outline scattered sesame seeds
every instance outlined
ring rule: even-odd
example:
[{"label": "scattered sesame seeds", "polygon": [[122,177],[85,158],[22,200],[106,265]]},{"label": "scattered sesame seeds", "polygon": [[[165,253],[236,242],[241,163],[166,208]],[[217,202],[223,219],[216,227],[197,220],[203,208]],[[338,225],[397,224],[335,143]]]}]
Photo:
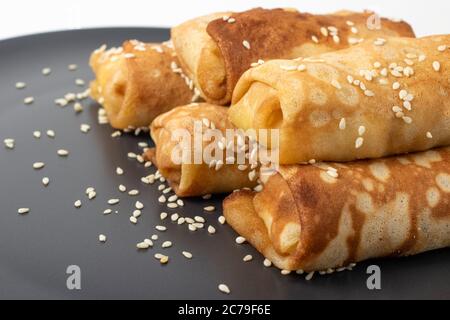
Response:
[{"label": "scattered sesame seeds", "polygon": [[20,90],[21,89],[27,88],[26,87],[26,83],[22,82],[17,82],[15,85],[16,88]]},{"label": "scattered sesame seeds", "polygon": [[182,254],[185,258],[190,259],[194,258],[193,257],[192,253],[185,251],[183,251]]},{"label": "scattered sesame seeds", "polygon": [[247,255],[243,257],[243,261],[245,262],[249,262],[253,260],[253,256],[251,255]]},{"label": "scattered sesame seeds", "polygon": [[245,48],[249,50],[251,49],[250,43],[246,40],[242,40],[244,41],[242,43]]},{"label": "scattered sesame seeds", "polygon": [[42,69],[42,74],[45,76],[47,76],[51,74],[51,69],[49,68],[46,68]]},{"label": "scattered sesame seeds", "polygon": [[101,234],[99,236],[99,240],[101,243],[105,243],[107,241],[107,237],[105,235]]},{"label": "scattered sesame seeds", "polygon": [[267,266],[267,268],[272,266],[272,262],[266,258],[265,260],[264,258],[263,264],[266,268]]},{"label": "scattered sesame seeds", "polygon": [[64,149],[59,149],[57,152],[57,154],[61,157],[67,157],[69,155],[69,151]]},{"label": "scattered sesame seeds", "polygon": [[432,139],[433,137],[432,133],[431,132],[427,132],[426,135],[426,136],[428,139]]},{"label": "scattered sesame seeds", "polygon": [[45,163],[41,162],[35,162],[33,165],[33,169],[39,170],[45,167]]},{"label": "scattered sesame seeds", "polygon": [[79,208],[83,205],[82,204],[81,200],[78,200],[74,202],[74,204],[75,208]]},{"label": "scattered sesame seeds", "polygon": [[218,287],[219,291],[221,291],[221,292],[226,294],[230,294],[231,291],[230,291],[229,287],[225,284],[219,284]]},{"label": "scattered sesame seeds", "polygon": [[242,244],[246,242],[246,239],[244,237],[240,236],[238,236],[235,240],[236,243],[238,244]]},{"label": "scattered sesame seeds", "polygon": [[34,97],[26,97],[24,100],[24,104],[29,105],[33,103],[34,101]]},{"label": "scattered sesame seeds", "polygon": [[361,148],[364,142],[364,138],[360,137],[358,137],[355,142],[355,148],[357,149]]},{"label": "scattered sesame seeds", "polygon": [[91,128],[90,125],[86,124],[81,124],[80,127],[81,132],[86,133],[88,133],[89,132]]},{"label": "scattered sesame seeds", "polygon": [[436,72],[439,72],[441,68],[441,66],[440,62],[436,61],[435,60],[432,64],[433,68]]},{"label": "scattered sesame seeds", "polygon": [[22,214],[20,215],[26,214],[30,212],[30,209],[28,208],[19,208],[18,210],[18,214]]}]

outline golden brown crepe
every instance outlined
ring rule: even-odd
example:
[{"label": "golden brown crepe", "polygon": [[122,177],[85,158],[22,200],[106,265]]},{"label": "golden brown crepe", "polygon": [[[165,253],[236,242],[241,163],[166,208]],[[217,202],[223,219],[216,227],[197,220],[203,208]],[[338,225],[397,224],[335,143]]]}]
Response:
[{"label": "golden brown crepe", "polygon": [[133,40],[124,43],[123,47],[115,48],[105,51],[104,47],[94,52],[91,57],[90,63],[97,79],[91,83],[91,94],[94,99],[104,106],[111,125],[117,129],[135,128],[148,126],[155,117],[179,105],[190,103],[194,95],[193,90],[193,85],[178,66],[178,61],[170,44],[146,44]]},{"label": "golden brown crepe", "polygon": [[362,161],[345,164],[334,164],[282,166],[278,174],[268,179],[261,193],[242,191],[234,193],[224,201],[224,214],[228,223],[279,268],[287,270],[325,271],[331,268],[337,268],[371,258],[390,256],[408,256],[431,250],[450,246],[450,147],[400,157]]},{"label": "golden brown crepe", "polygon": [[253,64],[261,60],[304,57],[349,47],[371,37],[392,36],[414,37],[414,33],[409,25],[404,22],[396,22],[382,18],[380,27],[370,31],[367,26],[367,20],[374,14],[369,12],[359,13],[344,11],[328,15],[313,15],[305,13],[300,13],[293,9],[274,9],[270,10],[258,8],[239,13],[224,12],[193,19],[173,28],[171,34],[173,43],[181,64],[186,73],[193,79],[203,98],[208,102],[221,105],[229,104],[233,90],[239,78]]},{"label": "golden brown crepe", "polygon": [[428,150],[432,147],[450,145],[450,34],[419,39],[405,38],[389,38],[372,40],[351,48],[302,60],[273,60],[246,72],[237,85],[233,97],[233,104],[229,111],[229,117],[235,126],[245,129],[280,128],[280,164],[297,164],[311,160],[324,161],[348,161],[367,158],[375,158],[408,152]]},{"label": "golden brown crepe", "polygon": [[[151,160],[158,168],[159,172],[165,177],[178,196],[200,196],[212,193],[223,193],[246,187],[252,187],[256,186],[256,181],[250,181],[249,174],[252,170],[251,165],[246,168],[241,168],[236,164],[227,164],[225,155],[221,158],[222,164],[212,163],[194,164],[192,152],[191,163],[178,164],[173,161],[172,154],[179,144],[179,140],[172,137],[176,130],[186,130],[192,137],[191,151],[194,150],[193,134],[195,121],[199,122],[203,131],[214,129],[218,130],[225,136],[225,130],[234,128],[227,118],[227,108],[208,104],[202,103],[178,107],[156,118],[151,125],[151,135],[156,147],[145,154],[146,158]],[[202,146],[206,146],[217,141],[203,141]]]}]

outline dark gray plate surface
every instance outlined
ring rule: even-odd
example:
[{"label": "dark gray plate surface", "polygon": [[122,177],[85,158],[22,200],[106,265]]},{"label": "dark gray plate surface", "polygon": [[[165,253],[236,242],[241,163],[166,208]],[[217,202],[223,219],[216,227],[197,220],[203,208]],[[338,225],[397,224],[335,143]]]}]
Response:
[{"label": "dark gray plate surface", "polygon": [[[137,142],[150,140],[146,135],[136,136],[126,135],[113,140],[110,136],[114,129],[97,124],[97,105],[90,100],[84,100],[84,112],[76,116],[71,106],[62,109],[54,105],[53,100],[67,93],[82,91],[73,84],[76,77],[87,81],[93,77],[87,64],[90,52],[102,44],[118,45],[125,39],[136,38],[146,41],[160,41],[168,38],[168,31],[156,29],[99,29],[53,33],[19,38],[0,42],[0,217],[0,298],[89,298],[199,299],[242,298],[250,299],[383,298],[450,298],[450,250],[443,250],[403,259],[378,260],[358,265],[354,271],[314,278],[310,283],[298,275],[283,276],[274,268],[263,268],[261,256],[248,245],[234,244],[236,234],[227,226],[218,225],[217,218],[221,211],[221,196],[205,203],[217,206],[217,213],[203,213],[205,201],[197,199],[186,200],[186,207],[172,211],[159,203],[157,185],[147,186],[140,182],[141,177],[153,172],[154,168],[147,169],[126,157],[129,151],[138,152]],[[186,227],[159,220],[160,211],[177,212],[186,216],[202,215],[217,228],[217,234],[210,236],[205,230],[190,233]],[[382,274],[382,291],[369,291],[366,286],[366,267],[371,264],[379,264]],[[77,264],[82,270],[82,288],[79,292],[66,289],[66,267]],[[138,252],[134,245],[153,234],[160,234],[160,239],[150,251]],[[146,204],[137,226],[128,221],[137,199]],[[113,208],[120,212],[107,216],[101,215],[109,198],[121,198],[120,204]],[[121,183],[130,188],[138,188],[142,193],[137,197],[120,194],[117,187]],[[167,253],[171,259],[168,265],[162,267],[153,256],[156,252]],[[95,186],[98,196],[89,202],[84,193],[87,186]],[[228,297],[216,289],[219,283],[227,283],[233,292]],[[14,138],[16,142],[15,150],[6,150],[3,146],[4,138]],[[70,155],[65,159],[57,156],[56,151],[61,148],[69,149]],[[93,128],[87,135],[80,132],[80,123],[90,124]],[[16,212],[19,207],[30,207],[32,212],[22,217]],[[38,161],[46,162],[46,167],[39,171],[33,170],[32,164]],[[181,255],[183,249],[192,252],[195,258],[189,261]],[[169,249],[159,248],[163,240],[171,240],[174,245]],[[34,104],[25,107],[23,100],[27,95],[35,98]],[[154,228],[158,223],[169,227],[166,233],[157,232]],[[51,179],[50,187],[44,188],[40,182],[45,175]],[[27,89],[17,90],[14,85],[18,81],[27,82]],[[57,133],[55,139],[49,139],[45,134],[46,129],[52,129]],[[79,69],[74,72],[67,71],[67,64],[78,63]],[[107,235],[108,241],[104,245],[98,242],[99,233]],[[247,253],[255,256],[252,262],[243,263],[242,259]],[[45,66],[52,69],[51,75],[46,77],[40,73]],[[83,199],[83,208],[76,210],[73,204],[78,199]],[[115,169],[118,165],[125,170],[124,176],[116,176]],[[39,129],[43,135],[38,141],[31,133]]]}]

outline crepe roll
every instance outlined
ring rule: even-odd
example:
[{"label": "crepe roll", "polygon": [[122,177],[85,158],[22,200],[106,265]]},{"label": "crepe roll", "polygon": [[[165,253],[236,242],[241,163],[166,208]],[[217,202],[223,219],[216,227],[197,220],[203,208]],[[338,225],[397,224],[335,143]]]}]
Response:
[{"label": "crepe roll", "polygon": [[148,127],[154,118],[163,113],[168,111],[177,106],[189,103],[196,98],[191,81],[184,74],[178,65],[179,63],[170,43],[159,44],[143,43],[134,40],[125,42],[122,47],[106,50],[105,46],[95,51],[91,56],[90,63],[96,78],[91,84],[91,96],[105,108],[110,124],[115,128],[120,129]]},{"label": "crepe roll", "polygon": [[375,158],[410,152],[427,150],[434,147],[450,145],[450,35],[443,35],[417,39],[396,37],[375,39],[347,49],[304,59],[288,60],[273,60],[246,72],[237,84],[233,97],[233,104],[228,113],[234,126],[245,129],[280,129],[280,164],[298,164],[311,161],[351,161],[356,159]]},{"label": "crepe roll", "polygon": [[282,166],[277,174],[266,181],[262,192],[238,191],[224,200],[224,214],[229,224],[277,267],[284,270],[325,271],[346,266],[372,258],[414,255],[423,252],[450,246],[450,147],[398,157],[374,160],[367,160],[345,164],[333,163],[313,165]]},{"label": "crepe roll", "polygon": [[[156,147],[145,154],[145,158],[152,161],[157,167],[160,173],[169,183],[178,196],[185,197],[230,192],[236,189],[256,186],[257,180],[252,178],[254,169],[249,165],[238,165],[235,160],[228,159],[225,150],[221,157],[218,153],[213,159],[208,160],[203,157],[204,152],[208,146],[215,147],[222,142],[222,149],[226,149],[227,141],[221,138],[226,138],[226,129],[234,129],[227,116],[227,108],[203,103],[178,107],[156,118],[151,125],[151,135]],[[207,132],[218,134],[211,140],[203,139]],[[194,133],[197,129],[204,136],[196,135],[201,138],[199,148]],[[187,145],[182,145],[182,140],[187,135]],[[183,154],[183,150],[188,151],[186,159]],[[199,155],[201,157],[193,159]]]},{"label": "crepe roll", "polygon": [[327,15],[315,15],[299,12],[293,9],[266,9],[258,8],[239,13],[226,12],[218,13],[194,19],[172,28],[171,34],[173,43],[183,69],[193,79],[203,98],[208,102],[225,106],[230,103],[233,90],[240,76],[253,65],[258,64],[270,59],[291,59],[299,57],[305,57],[348,47],[364,41],[371,37],[392,36],[414,37],[414,32],[407,23],[385,19],[379,19],[371,12],[360,13],[345,11]]}]

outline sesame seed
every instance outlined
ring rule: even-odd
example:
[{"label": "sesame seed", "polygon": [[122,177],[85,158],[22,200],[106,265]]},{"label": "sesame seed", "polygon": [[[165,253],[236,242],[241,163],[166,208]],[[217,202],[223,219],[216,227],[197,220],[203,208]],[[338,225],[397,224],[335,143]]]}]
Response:
[{"label": "sesame seed", "polygon": [[79,86],[85,86],[85,81],[82,79],[76,79],[75,82],[76,85]]},{"label": "sesame seed", "polygon": [[124,174],[124,170],[120,167],[117,167],[116,170],[116,174],[119,175],[123,175]]},{"label": "sesame seed", "polygon": [[323,27],[321,27],[320,30],[321,34],[325,37],[328,37],[329,33],[327,28]]},{"label": "sesame seed", "polygon": [[216,229],[212,226],[210,226],[212,225],[208,226],[207,230],[209,234],[214,234],[216,233]]},{"label": "sesame seed", "polygon": [[426,135],[428,139],[432,139],[433,137],[432,133],[431,132],[427,132]]},{"label": "sesame seed", "polygon": [[420,61],[418,62],[422,62],[426,60],[426,55],[422,54],[423,55],[420,55],[418,59]]},{"label": "sesame seed", "polygon": [[179,219],[180,218],[178,213],[173,213],[175,214],[172,214],[170,218],[172,222],[178,221]]},{"label": "sesame seed", "polygon": [[138,218],[140,217],[142,213],[141,210],[136,209],[136,210],[133,211],[132,215],[134,218]]},{"label": "sesame seed", "polygon": [[436,61],[434,61],[432,65],[434,70],[437,72],[439,72],[441,68],[440,62]]},{"label": "sesame seed", "polygon": [[398,90],[400,87],[400,83],[398,82],[394,82],[393,84],[393,88],[394,90]]},{"label": "sesame seed", "polygon": [[33,169],[34,169],[38,170],[43,168],[45,167],[45,163],[41,162],[35,162],[33,165]]},{"label": "sesame seed", "polygon": [[139,195],[139,190],[135,189],[131,190],[128,192],[129,197],[130,196],[135,196]]},{"label": "sesame seed", "polygon": [[358,130],[358,134],[361,136],[365,134],[366,130],[366,127],[364,126],[360,126]]},{"label": "sesame seed", "polygon": [[356,27],[352,27],[351,30],[352,33],[357,34],[358,33],[358,29]]},{"label": "sesame seed", "polygon": [[188,227],[189,230],[195,232],[197,229],[195,225],[191,224],[189,224]]},{"label": "sesame seed", "polygon": [[242,244],[246,242],[246,239],[244,237],[240,236],[238,236],[235,240],[236,243],[238,244]]},{"label": "sesame seed", "polygon": [[345,130],[346,128],[346,120],[345,118],[341,118],[340,122],[339,123],[339,129],[341,130]]},{"label": "sesame seed", "polygon": [[82,204],[81,200],[76,200],[74,204],[75,208],[79,208],[83,205]]},{"label": "sesame seed", "polygon": [[54,138],[55,136],[55,132],[52,130],[48,130],[47,129],[46,134],[49,138]]},{"label": "sesame seed", "polygon": [[87,124],[81,124],[80,128],[81,132],[86,133],[88,133],[90,131],[91,127]]},{"label": "sesame seed", "polygon": [[334,78],[331,82],[332,86],[333,86],[338,89],[342,89],[342,87],[339,82],[335,79]]},{"label": "sesame seed", "polygon": [[121,131],[114,131],[111,135],[112,138],[120,137],[122,135]]},{"label": "sesame seed", "polygon": [[169,197],[168,200],[170,202],[175,202],[178,198],[178,196],[177,195],[173,195]]},{"label": "sesame seed", "polygon": [[22,89],[26,88],[26,83],[22,82],[17,82],[15,85],[16,88],[18,89]]},{"label": "sesame seed", "polygon": [[361,148],[364,142],[364,139],[362,137],[358,137],[355,142],[355,148],[357,149]]},{"label": "sesame seed", "polygon": [[94,191],[92,191],[88,193],[88,199],[91,200],[95,198],[96,196],[96,192]]},{"label": "sesame seed", "polygon": [[354,26],[355,25],[354,22],[350,21],[346,21],[346,24],[349,26]]},{"label": "sesame seed", "polygon": [[229,287],[225,284],[219,284],[218,288],[221,292],[226,294],[230,294],[231,291],[230,291]]},{"label": "sesame seed", "polygon": [[146,239],[143,241],[151,247],[153,247],[153,241],[149,239]]},{"label": "sesame seed", "polygon": [[50,181],[48,177],[44,177],[42,180],[42,184],[46,187],[49,185]]},{"label": "sesame seed", "polygon": [[51,69],[49,68],[46,68],[42,69],[42,74],[46,76],[50,75],[51,73]]},{"label": "sesame seed", "polygon": [[220,224],[224,225],[226,222],[226,218],[223,216],[219,216],[218,221]]},{"label": "sesame seed", "polygon": [[192,253],[185,251],[182,252],[182,253],[184,257],[188,259],[192,259],[193,257]]},{"label": "sesame seed", "polygon": [[153,241],[157,241],[159,237],[159,236],[155,234],[151,236],[151,238]]},{"label": "sesame seed", "polygon": [[33,135],[36,139],[39,139],[41,136],[41,132],[39,131],[35,131],[34,130]]},{"label": "sesame seed", "polygon": [[373,97],[375,94],[373,91],[369,90],[365,90],[364,93],[365,95],[369,97]]},{"label": "sesame seed", "polygon": [[135,204],[135,208],[141,210],[144,208],[144,205],[139,201],[138,200]]},{"label": "sesame seed", "polygon": [[118,188],[120,192],[126,192],[127,189],[124,185],[120,184]]},{"label": "sesame seed", "polygon": [[185,219],[186,218],[180,217],[177,222],[178,225],[181,225],[185,223]]},{"label": "sesame seed", "polygon": [[167,230],[168,229],[164,226],[159,225],[154,228],[157,230],[163,232]]},{"label": "sesame seed", "polygon": [[312,41],[315,43],[319,43],[319,38],[318,40],[317,36],[313,35],[312,37]]},{"label": "sesame seed", "polygon": [[215,211],[215,207],[213,206],[206,206],[208,207],[204,207],[203,210],[207,212],[211,212]]},{"label": "sesame seed", "polygon": [[337,172],[332,170],[328,170],[326,173],[331,177],[334,178],[338,178],[339,176]]},{"label": "sesame seed", "polygon": [[107,203],[110,205],[115,205],[119,203],[121,201],[118,199],[109,199]]},{"label": "sesame seed", "polygon": [[160,260],[160,263],[163,264],[167,264],[169,260],[169,258],[170,257],[166,256],[163,255]]},{"label": "sesame seed", "polygon": [[402,116],[403,121],[407,124],[411,124],[413,121],[411,117],[404,116],[403,118]]},{"label": "sesame seed", "polygon": [[404,101],[403,106],[406,110],[410,111],[412,110],[412,106],[410,102],[408,101]]},{"label": "sesame seed", "polygon": [[245,39],[242,43],[245,48],[249,50],[251,49],[250,43],[246,40]]},{"label": "sesame seed", "polygon": [[438,51],[440,52],[444,52],[447,48],[447,45],[441,45],[438,47]]},{"label": "sesame seed", "polygon": [[26,97],[24,100],[24,104],[29,105],[33,103],[34,102],[34,98],[32,97]]},{"label": "sesame seed", "polygon": [[19,208],[18,210],[18,214],[26,214],[30,212],[30,209],[28,208]]},{"label": "sesame seed", "polygon": [[297,68],[298,71],[305,71],[306,69],[306,65],[302,64],[300,64]]},{"label": "sesame seed", "polygon": [[289,270],[281,270],[281,274],[284,275],[288,275],[292,272]]},{"label": "sesame seed", "polygon": [[374,41],[374,45],[378,46],[382,46],[386,43],[386,39],[380,38],[378,38]]},{"label": "sesame seed", "polygon": [[144,250],[148,249],[149,247],[150,249],[150,245],[146,242],[141,242],[136,245],[137,249]]},{"label": "sesame seed", "polygon": [[111,209],[107,209],[102,212],[104,213],[102,214],[107,215],[112,213],[112,210]]},{"label": "sesame seed", "polygon": [[266,258],[265,260],[264,258],[263,264],[266,268],[267,266],[267,268],[272,266],[272,262]]},{"label": "sesame seed", "polygon": [[234,18],[230,18],[226,21],[231,24],[237,21],[236,20],[235,18]]},{"label": "sesame seed", "polygon": [[402,109],[398,106],[394,106],[392,109],[394,113],[397,113],[402,112]]},{"label": "sesame seed", "polygon": [[170,248],[172,246],[172,242],[170,241],[166,241],[162,243],[162,248]]},{"label": "sesame seed", "polygon": [[314,271],[309,273],[308,273],[306,277],[305,276],[305,280],[309,281],[312,280],[313,277],[315,273]]},{"label": "sesame seed", "polygon": [[158,198],[158,202],[161,203],[165,203],[167,201],[165,196],[163,195],[162,195]]},{"label": "sesame seed", "polygon": [[78,66],[75,64],[70,64],[69,66],[68,64],[68,69],[69,71],[73,71],[77,70]]},{"label": "sesame seed", "polygon": [[80,104],[82,103],[76,102],[73,107],[75,112],[78,113],[82,112],[83,110],[83,106]]},{"label": "sesame seed", "polygon": [[341,43],[340,42],[340,37],[336,35],[333,35],[333,41],[337,44]]},{"label": "sesame seed", "polygon": [[124,57],[127,59],[131,59],[136,57],[136,55],[132,53],[128,53],[124,54]]},{"label": "sesame seed", "polygon": [[69,151],[64,149],[59,149],[57,152],[58,155],[62,157],[67,157],[69,155]]},{"label": "sesame seed", "polygon": [[253,259],[252,255],[246,255],[245,257],[244,255],[243,261],[245,262],[249,262],[253,260]]},{"label": "sesame seed", "polygon": [[107,241],[107,237],[105,235],[101,234],[99,236],[99,240],[101,243],[105,243]]},{"label": "sesame seed", "polygon": [[160,220],[165,220],[167,218],[168,214],[165,212],[161,212],[160,215]]},{"label": "sesame seed", "polygon": [[129,221],[133,224],[137,224],[138,221],[136,217],[132,216],[129,218]]}]

